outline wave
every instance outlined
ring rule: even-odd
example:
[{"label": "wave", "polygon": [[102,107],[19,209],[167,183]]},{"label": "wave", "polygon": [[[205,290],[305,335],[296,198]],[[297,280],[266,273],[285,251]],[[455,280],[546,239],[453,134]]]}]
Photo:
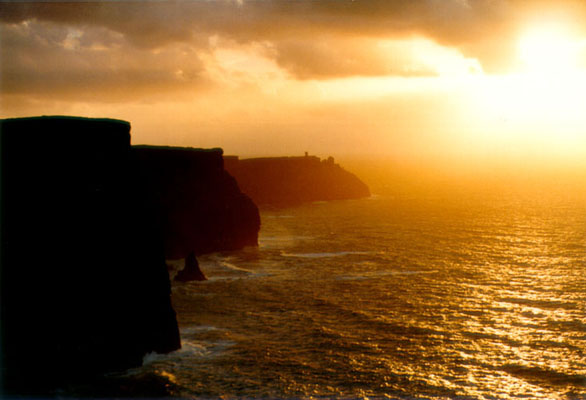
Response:
[{"label": "wave", "polygon": [[219,263],[221,266],[226,268],[230,270],[243,272],[248,273],[253,273],[253,271],[248,270],[244,268],[238,266],[229,262],[224,260]]},{"label": "wave", "polygon": [[278,242],[300,240],[313,240],[316,238],[312,236],[302,236],[304,235],[297,236],[293,235],[281,236],[267,236],[261,235],[259,239],[262,241],[276,241]]},{"label": "wave", "polygon": [[532,307],[540,309],[551,310],[563,309],[568,310],[574,310],[578,308],[576,302],[569,301],[571,302],[555,299],[535,299],[519,297],[502,297],[500,300],[507,303],[516,304],[523,306]]},{"label": "wave", "polygon": [[[219,281],[230,281],[242,279],[254,279],[271,275],[262,269],[256,270],[259,266],[253,262],[247,261],[244,257],[240,257],[232,255],[220,254],[213,254],[207,255],[200,260],[200,267],[207,277],[207,281],[199,282],[197,284],[204,284]],[[252,264],[252,269],[246,267]]]},{"label": "wave", "polygon": [[222,332],[226,330],[205,324],[200,326],[191,326],[180,329],[181,341],[181,348],[168,354],[161,354],[153,352],[146,354],[143,358],[143,368],[153,364],[170,362],[175,363],[185,360],[197,358],[201,359],[205,358],[207,359],[217,357],[235,344],[235,342],[224,340],[198,340],[194,339],[194,335],[202,334],[206,335],[211,332]]},{"label": "wave", "polygon": [[366,273],[362,274],[348,275],[344,275],[336,277],[337,280],[362,280],[375,279],[388,276],[412,275],[423,274],[430,274],[437,273],[437,270],[410,270],[406,271],[383,271]]},{"label": "wave", "polygon": [[[235,278],[235,276],[225,276],[223,271],[237,272],[239,275],[246,274],[254,274],[254,272],[238,266],[231,262],[233,257],[224,257],[218,254],[214,254],[212,255],[205,255],[199,258],[199,265],[201,269],[207,277],[207,281],[197,281],[198,284],[205,284],[205,282],[210,281],[221,280]],[[179,270],[183,269],[185,261],[182,258],[177,260],[166,260],[169,272],[170,278],[172,280]],[[219,272],[219,276],[215,274]]]},{"label": "wave", "polygon": [[193,357],[202,358],[210,355],[210,353],[207,346],[203,343],[198,343],[182,340],[182,345],[181,349],[171,353],[167,354],[161,354],[154,352],[146,354],[143,358],[143,366],[146,366],[155,363],[163,361],[173,360],[179,357]]},{"label": "wave", "polygon": [[223,331],[224,329],[206,325],[201,325],[199,326],[192,326],[180,329],[181,337],[182,335],[182,340],[185,335],[187,335],[204,332],[215,331]]},{"label": "wave", "polygon": [[309,253],[291,253],[281,252],[281,255],[285,257],[308,258],[323,258],[340,257],[350,255],[358,255],[371,254],[370,252],[352,251],[342,251],[340,252],[331,252]]},{"label": "wave", "polygon": [[506,364],[501,369],[509,374],[539,385],[564,386],[569,385],[577,387],[586,387],[586,377],[580,374],[566,373],[542,367],[513,364]]},{"label": "wave", "polygon": [[274,248],[282,247],[293,244],[293,243],[303,241],[308,241],[315,240],[315,237],[309,236],[262,236],[262,234],[259,238],[259,243],[260,247],[276,247]]},{"label": "wave", "polygon": [[205,272],[209,271],[220,270],[226,270],[241,273],[251,274],[254,273],[253,271],[243,268],[231,262],[236,258],[231,256],[223,256],[220,254],[214,254],[202,258],[200,261],[200,265]]}]

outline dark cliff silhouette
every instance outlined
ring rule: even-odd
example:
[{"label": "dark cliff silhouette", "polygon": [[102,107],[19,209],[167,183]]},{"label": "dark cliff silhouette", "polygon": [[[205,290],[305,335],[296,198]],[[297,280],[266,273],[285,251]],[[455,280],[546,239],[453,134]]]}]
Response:
[{"label": "dark cliff silhouette", "polygon": [[179,276],[180,280],[205,280],[194,255],[257,245],[260,220],[258,209],[251,199],[240,191],[234,178],[225,171],[221,149],[204,150],[200,149],[145,146],[130,146],[130,124],[124,121],[67,117],[36,117],[0,120],[1,184],[1,345],[2,389],[5,394],[46,394],[58,387],[79,382],[104,373],[141,365],[145,353],[168,352],[180,348],[179,330],[170,298],[170,283],[164,259],[186,257],[186,267]]},{"label": "dark cliff silhouette", "polygon": [[162,237],[140,178],[130,162],[130,125],[125,121],[63,117],[36,117],[36,118],[0,120],[1,170],[1,323],[3,389],[5,393],[46,393],[53,388],[106,372],[141,365],[143,356],[150,352],[169,352],[181,347],[175,312],[171,306],[169,277],[166,270]]},{"label": "dark cliff silhouette", "polygon": [[256,204],[261,205],[269,204],[283,206],[300,204],[305,202],[362,198],[370,196],[370,192],[367,186],[353,174],[340,167],[331,157],[322,161],[318,157],[305,155],[305,157],[290,157],[239,159],[233,156],[224,158],[227,171],[235,177],[242,191],[251,197]]},{"label": "dark cliff silhouette", "polygon": [[260,226],[260,218],[258,208],[249,197],[241,192],[234,178],[226,172],[221,149],[199,149],[175,147],[132,146],[135,165],[149,177],[149,190],[153,195],[164,232],[166,253],[168,259],[184,258],[192,252],[196,255],[218,251],[239,249],[245,246],[257,246]]}]

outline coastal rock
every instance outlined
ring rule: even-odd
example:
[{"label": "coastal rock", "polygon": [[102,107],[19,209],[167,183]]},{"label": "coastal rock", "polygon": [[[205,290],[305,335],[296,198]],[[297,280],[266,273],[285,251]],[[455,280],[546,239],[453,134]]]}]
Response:
[{"label": "coastal rock", "polygon": [[44,395],[52,390],[102,373],[141,365],[144,354],[152,352],[169,352],[181,347],[175,312],[171,305],[169,279],[165,264],[164,244],[161,229],[153,215],[154,203],[131,162],[129,123],[117,120],[62,117],[39,117],[0,120],[1,167],[1,327],[2,387],[5,394]]},{"label": "coastal rock", "polygon": [[204,274],[201,270],[198,262],[193,251],[185,258],[185,264],[183,269],[179,271],[175,277],[175,281],[185,282],[194,281],[203,281],[208,280]]},{"label": "coastal rock", "polygon": [[335,163],[332,157],[322,161],[317,157],[307,155],[303,157],[285,157],[241,159],[233,156],[225,157],[225,166],[228,172],[235,177],[242,191],[252,198],[257,205],[273,205],[284,206],[300,204],[306,202],[351,199],[361,198],[370,196],[370,192],[367,186],[353,174],[345,170]]},{"label": "coastal rock", "polygon": [[196,255],[225,250],[233,250],[258,245],[258,234],[260,227],[260,215],[257,207],[249,197],[241,192],[236,180],[224,170],[223,149],[200,149],[176,147],[132,146],[133,157],[135,165],[148,179],[148,189],[154,196],[156,210],[164,232],[166,257],[170,259],[184,258],[192,252]]}]

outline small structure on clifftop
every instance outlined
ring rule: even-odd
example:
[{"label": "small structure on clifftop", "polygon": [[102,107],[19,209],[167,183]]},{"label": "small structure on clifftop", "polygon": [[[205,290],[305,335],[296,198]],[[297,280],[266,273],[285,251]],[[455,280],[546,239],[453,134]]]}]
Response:
[{"label": "small structure on clifftop", "polygon": [[370,196],[369,188],[357,177],[336,164],[333,157],[322,160],[318,157],[309,155],[306,151],[305,156],[295,157],[255,158],[251,159],[231,159],[226,164],[227,171],[235,177],[241,190],[250,197],[257,205],[277,205],[286,206],[315,201],[353,199],[366,197]]}]

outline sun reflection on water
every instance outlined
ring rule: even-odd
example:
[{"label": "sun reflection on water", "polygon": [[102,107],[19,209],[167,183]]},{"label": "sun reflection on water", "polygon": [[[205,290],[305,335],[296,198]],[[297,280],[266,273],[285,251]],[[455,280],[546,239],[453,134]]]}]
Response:
[{"label": "sun reflection on water", "polygon": [[[509,399],[516,398],[554,399],[586,398],[586,307],[585,298],[586,221],[583,213],[573,213],[566,208],[531,203],[457,206],[447,203],[382,200],[353,203],[352,214],[344,203],[326,204],[286,211],[293,218],[264,218],[264,244],[254,259],[232,254],[226,259],[201,259],[200,264],[212,279],[200,285],[174,288],[174,301],[185,326],[211,325],[220,329],[197,331],[188,339],[204,341],[204,348],[210,340],[233,343],[218,358],[188,359],[171,371],[188,396],[215,397],[341,398]],[[369,237],[369,241],[355,241],[355,236]],[[242,269],[225,269],[226,262]]]}]

